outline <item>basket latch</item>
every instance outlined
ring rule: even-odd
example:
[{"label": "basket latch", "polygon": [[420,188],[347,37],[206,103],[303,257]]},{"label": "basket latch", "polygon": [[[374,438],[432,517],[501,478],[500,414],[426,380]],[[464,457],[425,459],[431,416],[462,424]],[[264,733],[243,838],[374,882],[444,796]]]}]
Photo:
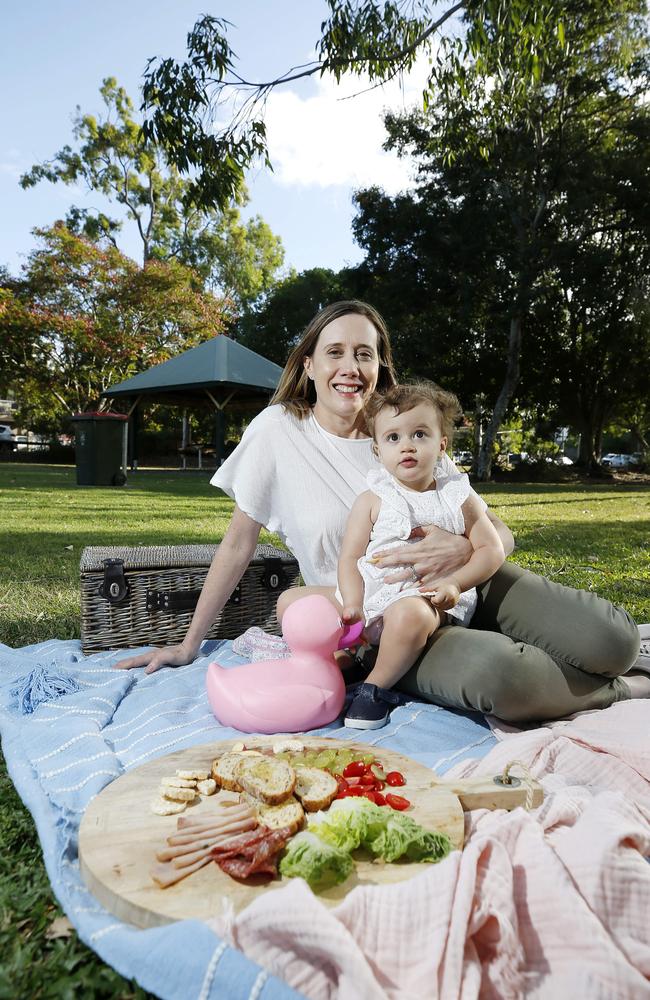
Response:
[{"label": "basket latch", "polygon": [[124,563],[122,559],[114,559],[108,558],[103,560],[104,574],[104,579],[99,588],[99,592],[100,596],[106,599],[110,604],[115,605],[122,603],[129,595],[129,585],[124,575]]},{"label": "basket latch", "polygon": [[273,557],[263,558],[264,570],[261,579],[262,586],[268,590],[274,591],[285,589],[288,585],[282,558]]}]

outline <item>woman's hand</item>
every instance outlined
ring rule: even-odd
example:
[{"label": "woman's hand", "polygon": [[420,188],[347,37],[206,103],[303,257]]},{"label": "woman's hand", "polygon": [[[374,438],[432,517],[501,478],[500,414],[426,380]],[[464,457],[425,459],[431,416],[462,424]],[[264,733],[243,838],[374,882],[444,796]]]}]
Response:
[{"label": "woman's hand", "polygon": [[190,650],[182,644],[161,648],[134,656],[117,662],[114,666],[115,669],[129,669],[145,667],[145,673],[150,674],[165,666],[181,666],[190,663],[196,657],[198,649]]},{"label": "woman's hand", "polygon": [[162,648],[120,661],[114,666],[118,669],[130,669],[145,666],[145,673],[152,673],[164,666],[181,666],[192,662],[200,648],[201,643],[243,574],[253,554],[260,533],[261,525],[255,522],[236,505],[226,534],[216,552],[209,569],[191,622],[183,641],[178,645]]},{"label": "woman's hand", "polygon": [[465,536],[453,534],[435,526],[430,525],[413,529],[410,537],[421,540],[375,554],[376,564],[386,569],[397,566],[399,570],[387,573],[383,579],[388,583],[412,580],[414,570],[422,592],[430,590],[432,583],[452,574],[467,563],[473,551],[471,544]]}]

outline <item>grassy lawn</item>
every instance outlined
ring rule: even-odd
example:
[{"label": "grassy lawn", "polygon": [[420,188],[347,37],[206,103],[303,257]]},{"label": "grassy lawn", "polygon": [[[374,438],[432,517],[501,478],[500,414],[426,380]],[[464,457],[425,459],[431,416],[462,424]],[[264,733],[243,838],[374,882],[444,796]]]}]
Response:
[{"label": "grassy lawn", "polygon": [[[173,544],[220,541],[233,504],[209,486],[207,473],[137,472],[124,489],[76,488],[74,468],[10,464],[0,466],[0,562],[0,641],[12,647],[79,635],[78,564],[84,545],[129,544]],[[481,490],[490,504],[518,538],[514,562],[566,585],[590,589],[618,604],[623,604],[639,622],[650,621],[650,487],[613,484],[517,485],[492,484]],[[51,894],[32,822],[0,763],[0,998],[140,998],[148,995],[103,965],[73,934],[62,938],[47,937],[48,928],[61,912]]]}]

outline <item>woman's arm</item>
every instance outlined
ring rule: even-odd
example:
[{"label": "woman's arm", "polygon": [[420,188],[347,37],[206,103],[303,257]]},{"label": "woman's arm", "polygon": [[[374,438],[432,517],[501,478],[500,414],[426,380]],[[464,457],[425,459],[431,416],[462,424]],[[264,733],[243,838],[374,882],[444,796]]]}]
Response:
[{"label": "woman's arm", "polygon": [[495,528],[475,498],[470,496],[464,503],[462,508],[465,522],[466,534],[472,548],[468,562],[448,577],[457,585],[459,592],[466,591],[486,581],[498,570],[505,560],[504,548]]},{"label": "woman's arm", "polygon": [[[433,525],[415,528],[410,538],[420,538],[420,541],[388,550],[382,554],[376,553],[381,560],[378,565],[388,570],[393,566],[412,566],[422,582],[422,589],[426,590],[428,584],[445,576],[452,575],[469,561],[473,550],[469,539],[463,535],[457,535]],[[486,514],[500,539],[506,556],[514,550],[514,537],[505,524],[494,514],[488,510]],[[384,579],[388,583],[405,581],[411,578],[411,569],[388,572]]]},{"label": "woman's arm", "polygon": [[357,565],[359,558],[366,552],[372,529],[372,508],[374,495],[368,491],[358,496],[354,503],[348,519],[338,563],[338,584],[342,599],[343,611],[342,617],[345,622],[351,622],[362,618],[363,612],[364,584]]},{"label": "woman's arm", "polygon": [[506,559],[514,550],[515,546],[515,540],[511,531],[503,521],[488,508],[485,513],[495,530],[501,542]]},{"label": "woman's arm", "polygon": [[189,663],[196,657],[202,641],[242,576],[255,550],[261,526],[236,506],[229,527],[214,557],[206,578],[190,625],[183,641],[178,645],[166,647],[138,655],[118,662],[115,667],[121,669],[128,669],[145,666],[145,673],[152,673],[163,666],[178,666]]}]

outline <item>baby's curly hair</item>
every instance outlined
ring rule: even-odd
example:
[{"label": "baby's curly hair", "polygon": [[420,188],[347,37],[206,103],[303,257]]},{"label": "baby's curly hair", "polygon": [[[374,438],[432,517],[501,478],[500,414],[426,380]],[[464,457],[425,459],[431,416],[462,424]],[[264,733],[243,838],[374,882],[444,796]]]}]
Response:
[{"label": "baby's curly hair", "polygon": [[368,429],[375,442],[375,420],[379,413],[389,407],[395,410],[396,415],[410,410],[422,403],[431,404],[438,413],[442,434],[451,445],[456,422],[462,420],[463,412],[460,403],[456,395],[427,380],[418,380],[412,382],[395,385],[382,394],[374,393],[364,406],[364,413]]}]

